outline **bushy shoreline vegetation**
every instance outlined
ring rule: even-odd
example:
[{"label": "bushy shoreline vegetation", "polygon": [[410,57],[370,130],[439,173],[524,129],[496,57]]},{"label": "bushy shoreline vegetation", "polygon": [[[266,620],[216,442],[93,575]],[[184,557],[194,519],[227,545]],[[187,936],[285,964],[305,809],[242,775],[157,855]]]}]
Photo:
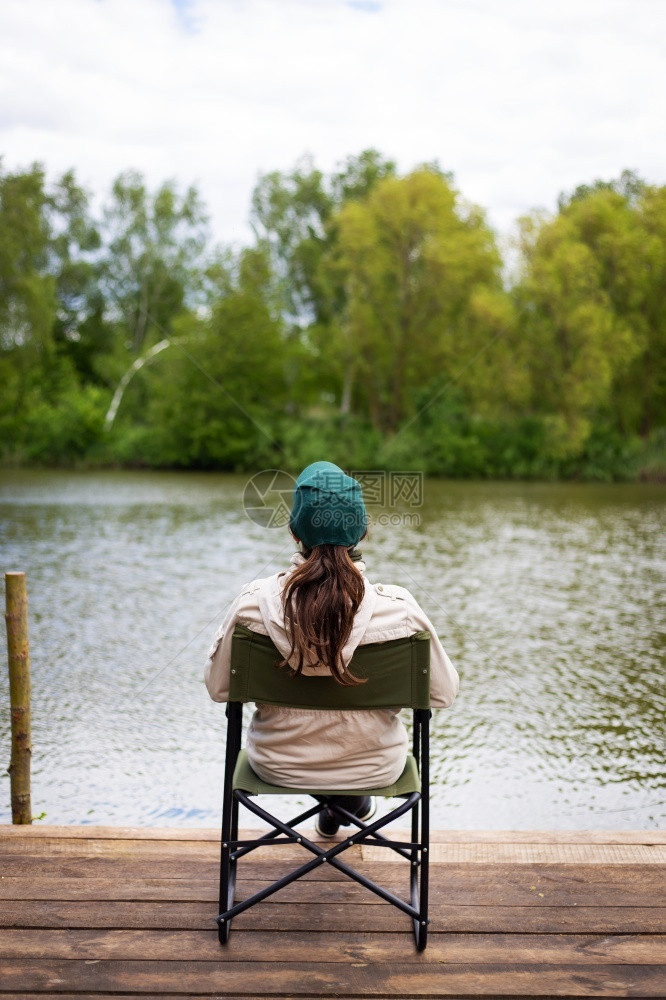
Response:
[{"label": "bushy shoreline vegetation", "polygon": [[596,182],[561,197],[556,214],[535,213],[518,221],[513,280],[507,284],[497,240],[481,209],[464,201],[450,176],[433,163],[399,176],[393,163],[369,149],[326,176],[306,157],[292,171],[261,176],[251,200],[252,245],[237,251],[212,246],[204,206],[195,188],[182,192],[169,182],[150,192],[141,176],[131,171],[118,177],[98,218],[73,171],[50,183],[41,165],[14,172],[0,170],[0,460],[6,464],[254,470],[268,466],[296,470],[322,455],[348,468],[405,468],[454,477],[497,478],[666,479],[666,187],[650,187],[629,171],[613,182]]}]

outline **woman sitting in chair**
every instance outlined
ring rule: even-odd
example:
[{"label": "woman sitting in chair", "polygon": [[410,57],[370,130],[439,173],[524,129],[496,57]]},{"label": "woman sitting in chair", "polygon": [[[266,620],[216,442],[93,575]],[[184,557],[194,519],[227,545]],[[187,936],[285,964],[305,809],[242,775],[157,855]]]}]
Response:
[{"label": "woman sitting in chair", "polygon": [[[249,583],[237,597],[216,636],[205,670],[205,683],[213,701],[228,701],[231,639],[236,624],[269,636],[284,658],[282,663],[305,675],[330,674],[342,685],[359,684],[348,667],[356,647],[363,644],[382,642],[426,631],[430,633],[430,686],[432,707],[449,707],[457,695],[459,679],[429,619],[409,591],[399,586],[372,584],[365,577],[365,566],[354,547],[366,533],[367,519],[360,484],[330,462],[317,462],[307,467],[297,479],[289,527],[300,547],[287,571]],[[336,711],[291,709],[257,704],[248,732],[247,749],[250,764],[261,780],[288,788],[351,789],[375,788],[392,784],[403,773],[409,741],[397,710]],[[374,814],[375,804],[368,796],[338,797],[339,804],[365,821]],[[320,836],[334,836],[341,822],[326,806],[320,812],[315,826]]]}]

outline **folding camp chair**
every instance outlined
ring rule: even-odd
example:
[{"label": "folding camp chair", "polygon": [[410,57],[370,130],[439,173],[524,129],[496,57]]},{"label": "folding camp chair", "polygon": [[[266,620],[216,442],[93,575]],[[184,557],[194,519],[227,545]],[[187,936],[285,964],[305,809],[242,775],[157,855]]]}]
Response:
[{"label": "folding camp chair", "polygon": [[[282,657],[270,639],[237,625],[232,642],[221,847],[219,938],[221,944],[228,942],[233,917],[326,862],[412,917],[416,946],[420,952],[427,946],[428,912],[429,804],[429,633],[420,632],[402,639],[359,646],[350,664],[354,675],[368,682],[350,687],[340,685],[330,676],[298,676],[287,668],[277,669]],[[243,703],[247,701],[307,709],[366,709],[411,707],[413,711],[413,754],[408,756],[403,773],[393,785],[380,788],[323,790],[315,788],[287,788],[265,783],[252,771],[245,751],[241,749]],[[243,901],[233,904],[238,860],[263,846],[284,843],[300,845],[314,857]],[[404,900],[340,860],[340,855],[352,845],[367,842],[397,853],[409,862],[410,902]],[[359,829],[326,849],[306,838],[294,828],[316,814],[325,804],[341,820]],[[334,795],[396,797],[403,800],[386,815],[368,824],[328,798]],[[286,823],[254,802],[256,795],[291,795],[295,792],[315,796],[318,802]],[[238,809],[240,803],[271,826],[270,831],[258,839],[238,840]],[[411,810],[411,842],[390,841],[379,830]]]}]

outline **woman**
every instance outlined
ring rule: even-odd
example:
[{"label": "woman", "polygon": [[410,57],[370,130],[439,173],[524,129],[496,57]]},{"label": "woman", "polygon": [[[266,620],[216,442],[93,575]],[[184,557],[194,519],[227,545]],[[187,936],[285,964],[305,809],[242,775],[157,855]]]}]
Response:
[{"label": "woman", "polygon": [[[288,571],[253,581],[240,592],[216,636],[205,669],[205,683],[213,701],[228,701],[231,640],[235,625],[240,624],[270,637],[288,665],[306,675],[329,673],[342,685],[359,683],[348,667],[356,647],[428,631],[431,637],[431,705],[449,708],[458,692],[458,676],[440,642],[433,626],[410,592],[402,587],[368,583],[365,567],[355,547],[367,530],[367,519],[360,484],[330,462],[317,462],[307,467],[297,479],[289,528],[300,547]],[[354,788],[381,787],[394,783],[404,769],[409,738],[396,710],[316,711],[257,705],[247,734],[247,753],[252,767],[262,780],[290,788]],[[364,820],[374,814],[374,804],[368,797],[352,796],[336,800]],[[339,820],[326,808],[321,809],[316,826],[321,836],[333,836],[339,828]]]}]

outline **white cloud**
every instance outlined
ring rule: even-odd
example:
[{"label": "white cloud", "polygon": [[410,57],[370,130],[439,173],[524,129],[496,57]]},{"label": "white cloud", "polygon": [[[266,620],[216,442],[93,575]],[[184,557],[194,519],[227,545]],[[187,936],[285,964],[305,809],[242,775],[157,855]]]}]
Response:
[{"label": "white cloud", "polygon": [[486,206],[495,225],[506,231],[517,215],[537,205],[554,206],[559,191],[633,167],[653,182],[666,183],[663,144],[666,6],[659,0],[560,0],[557,5],[516,0],[387,0],[383,4],[338,0],[193,0],[189,4],[150,0],[5,0],[0,9],[0,148],[9,167],[41,159],[53,173],[72,167],[99,196],[120,170],[136,166],[154,184],[167,177],[198,182],[221,240],[246,240],[250,192],[260,171],[288,168],[307,150],[324,169],[372,144],[404,168],[432,158],[453,171],[464,196]]}]

